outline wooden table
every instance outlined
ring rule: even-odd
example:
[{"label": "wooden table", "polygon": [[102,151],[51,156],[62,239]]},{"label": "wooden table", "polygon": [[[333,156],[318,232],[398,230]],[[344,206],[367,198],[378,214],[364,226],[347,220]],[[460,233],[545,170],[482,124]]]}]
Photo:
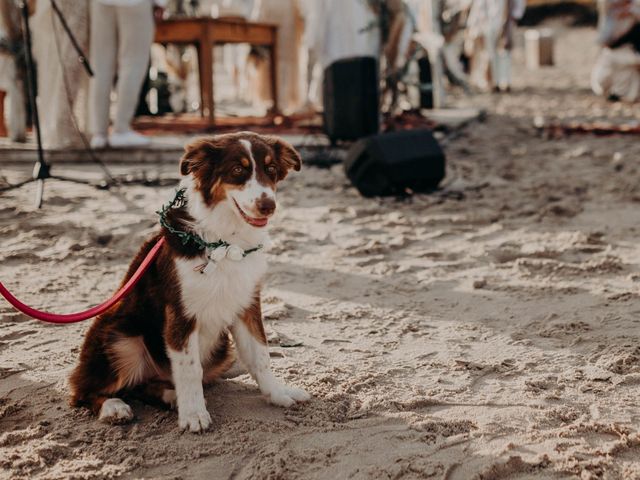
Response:
[{"label": "wooden table", "polygon": [[213,47],[220,44],[235,43],[246,43],[256,46],[262,46],[268,48],[270,55],[270,72],[271,88],[274,106],[273,111],[278,112],[277,79],[277,26],[272,24],[248,22],[241,19],[184,18],[163,20],[156,25],[155,42],[162,44],[174,43],[179,44],[193,44],[197,47],[199,68],[201,103],[201,115],[209,120],[210,125],[214,123],[214,105],[213,82],[214,66]]}]

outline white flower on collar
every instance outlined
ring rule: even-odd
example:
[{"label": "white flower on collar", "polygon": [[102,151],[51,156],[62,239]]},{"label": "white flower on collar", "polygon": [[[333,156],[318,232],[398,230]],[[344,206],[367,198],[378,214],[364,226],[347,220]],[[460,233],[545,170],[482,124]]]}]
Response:
[{"label": "white flower on collar", "polygon": [[217,263],[225,258],[227,253],[225,248],[215,248],[209,255],[209,259],[215,263]]},{"label": "white flower on collar", "polygon": [[230,245],[226,250],[226,258],[228,258],[233,261],[241,261],[244,257],[244,250],[238,246],[236,245]]}]

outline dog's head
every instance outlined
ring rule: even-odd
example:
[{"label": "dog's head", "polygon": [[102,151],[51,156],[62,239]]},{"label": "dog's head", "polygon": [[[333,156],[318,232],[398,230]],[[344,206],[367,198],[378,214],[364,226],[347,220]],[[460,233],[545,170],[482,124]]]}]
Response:
[{"label": "dog's head", "polygon": [[180,163],[180,171],[183,176],[191,177],[193,188],[202,198],[202,202],[208,209],[229,208],[244,222],[254,228],[265,227],[276,208],[276,192],[277,184],[286,177],[290,169],[299,171],[301,167],[301,157],[290,144],[276,137],[259,135],[251,132],[234,133],[196,139],[187,145]]}]

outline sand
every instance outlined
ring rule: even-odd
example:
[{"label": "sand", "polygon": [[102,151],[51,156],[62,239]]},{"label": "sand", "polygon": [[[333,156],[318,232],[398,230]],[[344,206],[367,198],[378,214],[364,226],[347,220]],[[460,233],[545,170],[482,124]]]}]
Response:
[{"label": "sand", "polygon": [[[487,121],[471,125],[447,145],[449,172],[443,192],[406,199],[363,200],[347,182],[339,166],[329,170],[309,168],[289,178],[280,193],[280,209],[272,228],[274,243],[263,297],[274,370],[279,377],[314,394],[310,403],[285,410],[267,405],[248,376],[222,381],[205,391],[214,425],[205,435],[179,432],[175,413],[134,402],[135,422],[122,427],[99,424],[88,412],[68,407],[66,378],[74,364],[86,324],[60,327],[34,322],[0,302],[0,478],[202,478],[271,479],[377,478],[498,479],[570,478],[639,479],[640,470],[640,144],[635,137],[576,136],[549,140],[532,126],[535,115],[560,121],[592,115],[620,122],[640,114],[640,107],[607,103],[588,93],[588,70],[595,54],[594,31],[587,29],[558,30],[558,67],[531,73],[518,68],[514,94],[454,99],[455,103],[486,106]],[[32,209],[32,188],[5,194],[0,201],[0,278],[29,303],[58,312],[78,311],[111,295],[140,243],[156,228],[155,210],[171,195],[172,188],[129,187],[109,193],[51,181],[44,210]],[[2,167],[1,173],[14,177],[19,168]]]}]

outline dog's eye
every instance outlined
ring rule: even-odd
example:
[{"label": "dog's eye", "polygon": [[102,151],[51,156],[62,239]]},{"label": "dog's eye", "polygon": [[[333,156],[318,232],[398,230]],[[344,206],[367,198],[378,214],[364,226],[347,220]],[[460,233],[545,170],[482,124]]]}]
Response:
[{"label": "dog's eye", "polygon": [[265,170],[267,174],[271,175],[275,175],[277,172],[276,167],[272,165],[268,165]]},{"label": "dog's eye", "polygon": [[237,166],[233,168],[231,173],[235,176],[239,176],[242,175],[244,171],[243,167],[239,166]]}]

